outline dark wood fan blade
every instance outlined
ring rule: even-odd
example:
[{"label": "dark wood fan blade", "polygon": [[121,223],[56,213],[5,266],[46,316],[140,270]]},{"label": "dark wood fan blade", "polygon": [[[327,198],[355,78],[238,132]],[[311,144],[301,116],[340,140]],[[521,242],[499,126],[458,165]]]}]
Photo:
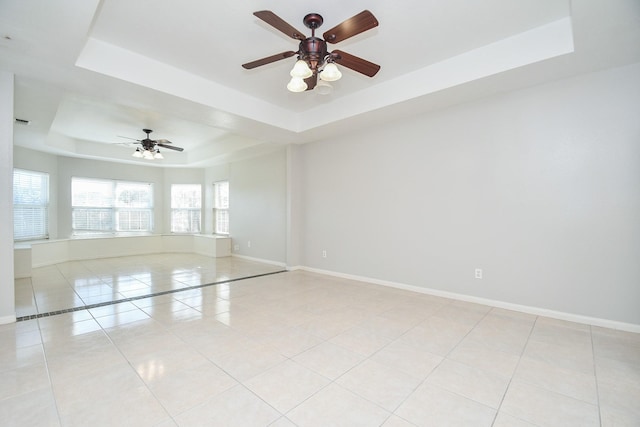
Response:
[{"label": "dark wood fan blade", "polygon": [[264,65],[294,56],[297,53],[292,51],[288,51],[260,59],[244,64],[241,66],[246,69],[252,69]]},{"label": "dark wood fan blade", "polygon": [[317,73],[314,73],[312,76],[304,80],[308,87],[307,86],[307,90],[313,90],[315,87],[317,83]]},{"label": "dark wood fan blade", "polygon": [[281,18],[272,12],[267,10],[262,11],[258,11],[253,13],[254,15],[273,27],[290,37],[294,39],[300,40],[304,40],[306,38],[303,33],[299,31],[293,27]]},{"label": "dark wood fan blade", "polygon": [[166,139],[159,139],[154,142],[158,143],[167,144],[172,144],[172,142]]},{"label": "dark wood fan blade", "polygon": [[374,15],[369,10],[364,10],[364,11],[346,20],[340,24],[325,32],[323,35],[324,40],[328,43],[337,43],[363,32],[378,26],[379,24]]},{"label": "dark wood fan blade", "polygon": [[140,142],[141,140],[125,136],[116,135],[118,136],[116,137],[127,139],[134,141]]},{"label": "dark wood fan blade", "polygon": [[156,145],[161,147],[173,150],[182,152],[184,149],[180,147],[176,147],[171,145],[168,145],[164,143],[157,143]]},{"label": "dark wood fan blade", "polygon": [[370,77],[372,77],[380,70],[380,66],[378,65],[358,57],[339,50],[334,50],[331,55],[335,58],[334,62]]}]

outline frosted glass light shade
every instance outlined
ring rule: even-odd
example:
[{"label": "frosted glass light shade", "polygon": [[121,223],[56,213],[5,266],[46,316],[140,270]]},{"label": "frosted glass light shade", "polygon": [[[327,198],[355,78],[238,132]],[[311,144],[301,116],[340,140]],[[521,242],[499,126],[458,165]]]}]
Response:
[{"label": "frosted glass light shade", "polygon": [[335,81],[339,80],[342,76],[342,75],[337,66],[333,63],[327,63],[324,68],[320,74],[320,79],[328,82]]},{"label": "frosted glass light shade", "polygon": [[150,160],[154,158],[153,154],[150,151],[146,150],[145,150],[143,154],[143,157],[146,159],[150,159]]},{"label": "frosted glass light shade", "polygon": [[316,87],[314,89],[316,92],[322,95],[327,95],[332,93],[333,89],[333,88],[329,82],[322,80],[318,80]]},{"label": "frosted glass light shade", "polygon": [[164,159],[164,156],[160,153],[159,149],[153,156],[154,159]]},{"label": "frosted glass light shade", "polygon": [[132,155],[133,157],[138,158],[142,158],[143,156],[143,155],[139,148],[137,148]]},{"label": "frosted glass light shade", "polygon": [[290,73],[291,77],[298,77],[304,79],[309,77],[313,74],[307,63],[303,60],[298,60],[294,65],[294,66]]},{"label": "frosted glass light shade", "polygon": [[290,81],[287,86],[287,89],[292,92],[301,92],[305,91],[308,87],[307,85],[301,77],[292,77]]}]

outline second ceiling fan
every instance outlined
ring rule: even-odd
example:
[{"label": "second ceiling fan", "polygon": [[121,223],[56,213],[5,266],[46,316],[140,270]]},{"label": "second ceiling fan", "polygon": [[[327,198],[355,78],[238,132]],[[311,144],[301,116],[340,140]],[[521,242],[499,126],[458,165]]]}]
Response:
[{"label": "second ceiling fan", "polygon": [[143,129],[147,136],[143,139],[138,139],[122,136],[119,137],[137,141],[134,143],[142,146],[137,148],[131,156],[138,158],[143,158],[151,160],[154,159],[163,159],[164,157],[157,147],[161,147],[181,152],[185,149],[181,147],[173,146],[171,141],[163,139],[154,140],[150,139],[150,135],[153,131],[150,129]]},{"label": "second ceiling fan", "polygon": [[379,70],[381,66],[339,50],[328,51],[327,43],[337,43],[368,30],[378,26],[378,21],[370,11],[365,10],[325,32],[323,38],[315,37],[315,30],[323,24],[323,17],[317,13],[311,13],[306,15],[303,20],[306,27],[310,28],[312,33],[311,37],[307,37],[271,11],[265,10],[254,12],[254,15],[273,27],[290,37],[300,41],[298,51],[287,51],[250,62],[242,65],[246,69],[251,69],[297,55],[298,59],[291,73],[292,78],[287,87],[290,91],[299,92],[313,89],[318,83],[318,79],[325,81],[336,81],[341,75],[335,64],[339,64],[372,78]]}]

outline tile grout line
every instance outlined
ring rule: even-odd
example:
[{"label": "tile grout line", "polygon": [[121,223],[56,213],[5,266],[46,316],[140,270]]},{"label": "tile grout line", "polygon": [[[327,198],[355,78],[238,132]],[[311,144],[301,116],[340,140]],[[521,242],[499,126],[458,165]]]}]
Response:
[{"label": "tile grout line", "polygon": [[[418,383],[404,399],[395,407],[393,411],[390,411],[390,415],[387,419],[388,421],[391,417],[395,416],[409,422],[409,421],[403,418],[399,415],[395,413],[417,390],[425,384],[429,376],[446,360],[446,356],[442,356],[442,360],[420,381]],[[402,337],[422,323],[423,323],[432,318],[441,310],[445,307],[449,306],[453,301],[451,301],[448,303],[443,305],[437,309],[427,317],[416,324],[402,334],[393,341],[394,342],[398,341]],[[383,349],[379,349],[375,354]],[[390,345],[389,343],[387,346],[383,347],[384,348]]]},{"label": "tile grout line", "polygon": [[38,333],[40,337],[40,344],[42,348],[42,352],[47,376],[55,409],[56,415],[58,421],[61,426],[63,425],[62,415],[60,409],[57,396],[55,392],[54,384],[52,380],[48,357],[44,339],[40,322],[37,322],[38,328]]},{"label": "tile grout line", "polygon": [[593,371],[595,383],[596,398],[596,402],[598,411],[598,416],[600,425],[602,425],[602,411],[600,403],[600,399],[599,384],[597,372],[596,361],[596,357],[595,346],[593,338],[593,327],[589,324],[589,335],[591,343],[591,347],[593,360]]},{"label": "tile grout line", "polygon": [[[539,319],[539,316],[536,316],[534,321],[529,332],[526,342],[522,349],[517,363],[509,380],[499,404],[497,409],[496,414],[492,422],[492,426],[494,425],[500,413],[501,408],[508,393],[514,378],[521,363],[527,347],[529,343],[534,330]],[[519,418],[507,413],[507,414],[520,420],[525,421],[530,423],[530,421]]]},{"label": "tile grout line", "polygon": [[249,279],[278,274],[287,272],[287,270],[280,270],[274,272],[264,273],[221,281],[198,285],[185,287],[186,288],[168,290],[145,295],[138,296],[104,302],[85,305],[71,308],[36,314],[18,317],[16,318],[16,322],[38,319],[62,314],[85,310],[112,305],[125,302],[128,302],[165,295],[212,286],[234,282]]},{"label": "tile grout line", "polygon": [[[88,309],[148,298],[157,296],[170,294],[222,284],[271,275],[287,272],[286,270],[272,272],[259,274],[205,284],[197,285],[184,288],[160,292],[153,294],[134,297],[121,300],[94,304],[67,310],[60,310],[60,313],[54,311],[53,313],[60,314],[66,312],[77,311],[87,309],[93,320],[97,322],[97,318]],[[122,351],[109,334],[101,324],[100,329],[104,332],[106,337],[127,362],[128,366],[132,368],[135,374],[141,381],[165,412],[169,419],[175,422],[175,417],[163,403],[145,380],[139,374],[127,356]],[[281,414],[281,418],[285,416],[282,413],[251,390],[241,381],[237,379],[216,364],[211,360],[206,358],[212,363],[232,378],[241,386]],[[59,421],[62,426],[62,421],[58,404],[53,392],[55,406]],[[182,338],[174,334],[179,339],[186,345],[188,345]],[[51,386],[53,391],[53,384],[49,376]],[[138,310],[144,312],[144,309],[138,307]],[[40,317],[44,317],[50,313],[45,313]],[[49,372],[47,362],[47,373]]]},{"label": "tile grout line", "polygon": [[[141,381],[145,388],[162,408],[168,417],[175,423],[175,419],[156,394],[145,380],[141,376],[137,369],[133,365],[130,360],[122,350],[118,344],[114,341],[112,336],[108,333],[107,328],[103,327],[99,322],[97,317],[92,313],[88,309],[88,314],[90,315],[94,322],[96,322],[105,336],[118,353],[123,357],[126,362],[127,366],[131,369],[137,378]],[[144,312],[144,310],[138,307],[137,310]],[[168,329],[163,325],[162,325],[164,329],[168,331]]]},{"label": "tile grout line", "polygon": [[[486,312],[460,340],[457,344],[452,347],[445,355],[441,356],[443,358],[414,389],[391,414],[400,417],[394,412],[401,407],[417,389],[426,384],[430,376],[447,360],[453,361],[452,359],[448,359],[448,357],[471,333],[477,326],[483,320],[491,313],[492,309],[491,309]],[[432,385],[435,387],[448,392],[472,401],[489,408],[494,409],[485,404],[458,393],[443,388],[437,385]],[[446,306],[448,306],[454,302],[452,302],[441,307],[424,321],[434,316]],[[492,423],[495,422],[495,417],[497,417],[498,409],[496,409],[496,414]],[[464,364],[467,366],[472,366]],[[479,368],[471,367],[477,369]]]}]

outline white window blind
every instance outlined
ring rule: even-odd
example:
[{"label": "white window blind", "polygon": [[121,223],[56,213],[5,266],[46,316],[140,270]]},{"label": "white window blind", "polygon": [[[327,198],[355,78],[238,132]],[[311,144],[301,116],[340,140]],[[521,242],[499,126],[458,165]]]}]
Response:
[{"label": "white window blind", "polygon": [[100,234],[138,232],[151,232],[153,228],[153,184],[146,183],[80,178],[73,177],[72,182],[72,227],[75,234]]},{"label": "white window blind", "polygon": [[43,239],[48,238],[48,215],[49,193],[49,175],[45,173],[23,170],[14,168],[13,177],[14,232],[14,240],[26,240]]},{"label": "white window blind", "polygon": [[215,225],[214,229],[216,234],[229,234],[229,181],[221,181],[214,183],[214,217]]},{"label": "white window blind", "polygon": [[175,184],[171,186],[171,231],[175,233],[199,233],[201,229],[201,185],[197,184]]}]

